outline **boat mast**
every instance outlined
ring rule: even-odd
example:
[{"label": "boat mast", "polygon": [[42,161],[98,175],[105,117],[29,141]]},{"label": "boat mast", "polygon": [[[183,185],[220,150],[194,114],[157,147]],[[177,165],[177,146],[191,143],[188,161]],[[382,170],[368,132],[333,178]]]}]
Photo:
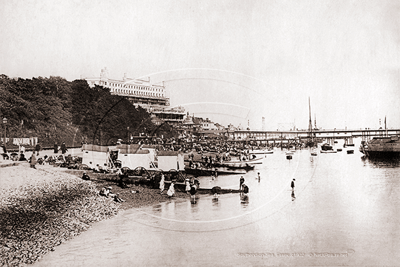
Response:
[{"label": "boat mast", "polygon": [[385,121],[384,119],[385,127],[385,132],[387,138],[388,134],[386,123],[386,115],[385,117]]},{"label": "boat mast", "polygon": [[309,135],[311,139],[312,143],[313,141],[312,126],[311,110],[310,101],[310,96],[308,100],[309,100]]}]

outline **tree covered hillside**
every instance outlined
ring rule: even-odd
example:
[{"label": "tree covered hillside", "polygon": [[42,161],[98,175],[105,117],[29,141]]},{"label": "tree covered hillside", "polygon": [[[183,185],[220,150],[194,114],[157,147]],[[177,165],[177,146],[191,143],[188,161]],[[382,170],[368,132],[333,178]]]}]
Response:
[{"label": "tree covered hillside", "polygon": [[[105,145],[115,143],[117,139],[127,140],[128,134],[135,135],[142,133],[172,135],[172,130],[168,125],[158,128],[151,122],[150,115],[142,108],[136,108],[125,98],[111,94],[108,88],[97,86],[90,88],[85,80],[77,80],[70,82],[60,77],[24,79],[12,79],[4,75],[0,75],[0,118],[7,117],[7,138],[38,137],[42,146],[51,146],[55,143],[66,142],[67,146],[80,146],[81,142]],[[5,132],[3,127],[1,133],[2,138]]]}]

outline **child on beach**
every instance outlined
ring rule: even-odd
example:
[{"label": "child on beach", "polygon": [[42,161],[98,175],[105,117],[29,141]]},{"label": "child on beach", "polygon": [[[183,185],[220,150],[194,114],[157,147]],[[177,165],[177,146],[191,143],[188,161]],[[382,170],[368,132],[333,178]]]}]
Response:
[{"label": "child on beach", "polygon": [[90,178],[85,171],[84,173],[83,171],[82,179],[85,180],[90,180]]},{"label": "child on beach", "polygon": [[187,194],[189,194],[190,188],[191,188],[189,180],[190,179],[186,179],[185,181],[186,185],[185,190]]},{"label": "child on beach", "polygon": [[99,194],[108,198],[109,197],[114,197],[117,195],[115,194],[114,194],[111,192],[112,188],[111,186],[107,187],[103,187],[100,191]]}]

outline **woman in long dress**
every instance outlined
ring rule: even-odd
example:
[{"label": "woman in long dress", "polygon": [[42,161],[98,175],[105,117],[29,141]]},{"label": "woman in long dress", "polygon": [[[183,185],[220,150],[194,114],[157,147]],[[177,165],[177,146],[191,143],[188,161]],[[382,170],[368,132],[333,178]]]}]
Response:
[{"label": "woman in long dress", "polygon": [[35,154],[33,151],[30,161],[30,167],[36,169],[35,164],[36,166],[37,160],[35,156]]},{"label": "woman in long dress", "polygon": [[161,178],[159,187],[160,189],[160,194],[162,194],[162,192],[163,192],[165,188],[164,189],[165,183],[165,178],[163,174],[161,174]]},{"label": "woman in long dress", "polygon": [[167,192],[168,197],[171,197],[175,194],[174,183],[175,182],[171,181],[171,184]]}]

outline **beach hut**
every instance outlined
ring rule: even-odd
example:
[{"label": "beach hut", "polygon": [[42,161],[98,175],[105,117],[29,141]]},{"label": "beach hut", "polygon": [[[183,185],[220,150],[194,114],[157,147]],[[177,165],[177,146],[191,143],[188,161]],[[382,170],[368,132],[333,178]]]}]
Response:
[{"label": "beach hut", "polygon": [[138,167],[143,167],[147,169],[153,168],[153,164],[154,158],[148,149],[142,149],[141,145],[133,144],[123,144],[117,145],[118,155],[118,159],[121,163],[121,167],[127,167],[132,170]]},{"label": "beach hut", "polygon": [[184,171],[184,154],[178,151],[160,151],[157,153],[158,163],[158,168],[164,171],[168,171],[172,169],[180,171]]},{"label": "beach hut", "polygon": [[88,144],[84,144],[82,147],[83,154],[82,157],[82,164],[84,164],[93,169],[94,168],[98,165],[102,168],[106,167],[110,167],[111,162],[110,160],[109,153],[111,149],[115,148],[116,147],[103,146]]},{"label": "beach hut", "polygon": [[154,145],[149,145],[145,144],[141,146],[141,149],[144,150],[148,150],[151,158],[153,162],[156,161],[156,154],[157,148],[160,146]]}]

